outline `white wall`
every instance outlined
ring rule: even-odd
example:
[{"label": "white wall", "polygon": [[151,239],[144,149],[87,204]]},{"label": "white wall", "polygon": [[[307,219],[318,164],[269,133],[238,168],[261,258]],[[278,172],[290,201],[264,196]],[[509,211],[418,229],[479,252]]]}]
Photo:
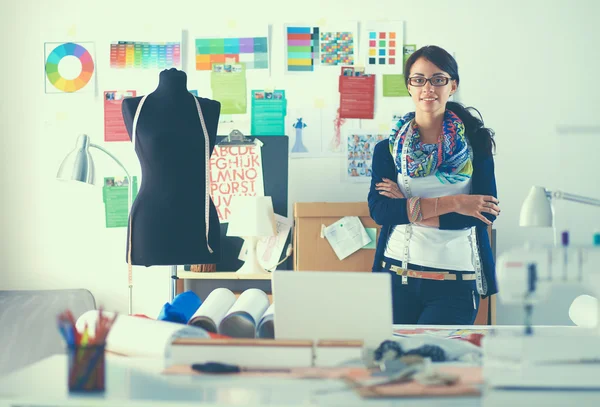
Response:
[{"label": "white wall", "polygon": [[[72,148],[77,134],[84,132],[119,156],[133,173],[140,174],[136,156],[128,143],[103,144],[102,101],[98,95],[45,95],[43,76],[43,41],[96,41],[98,92],[132,86],[142,94],[155,88],[157,77],[121,77],[110,74],[104,42],[127,32],[148,31],[163,27],[207,34],[226,32],[232,21],[241,22],[247,19],[258,24],[274,23],[274,35],[272,46],[273,78],[254,72],[248,74],[248,90],[273,84],[286,90],[290,101],[302,99],[308,103],[316,97],[332,102],[337,98],[335,79],[318,78],[313,81],[283,76],[281,23],[323,19],[405,20],[406,43],[442,45],[456,54],[461,74],[460,102],[477,107],[497,135],[496,177],[503,212],[497,222],[499,253],[532,237],[551,242],[551,233],[522,230],[517,227],[519,206],[530,185],[536,184],[600,198],[596,167],[600,136],[598,86],[594,81],[600,61],[600,30],[594,16],[600,15],[600,4],[596,1],[441,1],[418,2],[345,0],[342,7],[330,2],[306,0],[297,8],[287,1],[178,1],[162,2],[105,0],[101,2],[65,0],[54,2],[23,0],[10,2],[2,0],[0,7],[0,34],[3,40],[0,69],[1,198],[0,203],[0,289],[26,289],[87,287],[106,308],[127,312],[125,229],[105,229],[100,188],[80,189],[57,183],[54,177],[64,154]],[[290,204],[299,201],[365,201],[368,186],[341,183],[339,159],[319,158],[290,161]],[[169,274],[166,268],[134,269],[134,311],[155,316],[168,297]],[[569,229],[573,243],[589,243],[593,230],[600,227],[600,211],[573,204],[557,204],[558,230]],[[575,290],[556,290],[555,297],[536,312],[537,323],[565,323],[566,310],[555,308],[575,294]],[[380,112],[409,111],[411,100],[395,98],[377,102]],[[202,96],[211,97],[208,76],[189,71],[189,89],[198,88]],[[94,154],[98,175],[120,174],[116,165],[100,154]],[[521,323],[519,309],[501,305],[498,311],[499,323]],[[558,126],[597,126],[594,134],[558,134]]]}]

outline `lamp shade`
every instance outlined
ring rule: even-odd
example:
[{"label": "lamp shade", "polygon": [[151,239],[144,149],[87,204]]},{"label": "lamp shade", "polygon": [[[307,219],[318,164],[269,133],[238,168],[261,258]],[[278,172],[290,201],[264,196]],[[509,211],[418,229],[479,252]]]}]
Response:
[{"label": "lamp shade", "polygon": [[89,136],[82,134],[77,138],[75,149],[70,152],[63,161],[60,166],[56,177],[61,180],[71,180],[91,184],[95,184],[95,175],[93,159],[89,151],[90,141]]},{"label": "lamp shade", "polygon": [[244,237],[248,236],[263,237],[274,236],[276,233],[276,224],[271,196],[233,196],[231,203],[231,213],[229,217],[229,223],[227,231],[227,236],[233,236]]},{"label": "lamp shade", "polygon": [[544,187],[537,186],[533,186],[530,190],[528,195],[523,203],[521,207],[519,224],[523,227],[553,227],[553,214],[550,200]]}]

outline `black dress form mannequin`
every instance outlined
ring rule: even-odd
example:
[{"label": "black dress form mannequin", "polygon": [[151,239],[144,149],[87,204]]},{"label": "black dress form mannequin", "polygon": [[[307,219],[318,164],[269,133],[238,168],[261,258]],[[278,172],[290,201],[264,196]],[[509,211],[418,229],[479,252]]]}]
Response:
[{"label": "black dress form mannequin", "polygon": [[[135,150],[141,164],[142,176],[141,187],[132,207],[130,227],[131,231],[131,265],[151,266],[156,265],[213,264],[220,261],[220,224],[214,204],[206,194],[205,140],[209,139],[209,156],[214,148],[221,106],[219,102],[203,98],[196,98],[200,104],[209,137],[205,137],[194,98],[186,87],[187,77],[185,72],[170,69],[160,72],[158,88],[148,95],[140,111],[135,138]],[[122,106],[124,121],[131,140],[135,115],[142,97],[124,99]],[[205,199],[209,199],[208,243],[206,236]],[[127,254],[130,248],[127,241]]]}]

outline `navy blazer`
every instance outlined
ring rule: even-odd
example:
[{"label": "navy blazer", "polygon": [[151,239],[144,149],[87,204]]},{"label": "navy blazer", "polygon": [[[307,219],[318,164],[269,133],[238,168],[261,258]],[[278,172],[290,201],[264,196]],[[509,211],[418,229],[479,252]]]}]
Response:
[{"label": "navy blazer", "polygon": [[[371,218],[378,224],[382,226],[377,244],[372,272],[381,272],[381,264],[392,226],[405,224],[409,223],[407,208],[407,199],[388,198],[380,194],[376,189],[376,184],[382,182],[383,178],[397,180],[398,174],[394,159],[390,151],[390,140],[382,140],[375,146],[372,162],[372,175],[371,184],[368,196],[368,204]],[[457,230],[475,227],[479,253],[482,268],[483,292],[478,293],[484,298],[498,292],[495,274],[495,265],[486,223],[474,217],[453,212],[439,216],[439,229],[450,230]],[[493,156],[474,152],[471,194],[497,196]],[[493,222],[496,217],[484,212],[485,217]]]}]

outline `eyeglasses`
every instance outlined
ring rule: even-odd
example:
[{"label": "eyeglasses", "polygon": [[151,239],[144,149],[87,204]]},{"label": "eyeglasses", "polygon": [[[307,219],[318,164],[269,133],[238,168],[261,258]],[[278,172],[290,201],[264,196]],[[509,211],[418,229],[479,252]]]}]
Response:
[{"label": "eyeglasses", "polygon": [[408,81],[411,86],[417,87],[421,87],[425,86],[428,81],[429,81],[431,85],[435,87],[439,87],[444,86],[448,84],[451,78],[444,76],[436,76],[429,78],[419,76],[414,77],[410,77]]}]

